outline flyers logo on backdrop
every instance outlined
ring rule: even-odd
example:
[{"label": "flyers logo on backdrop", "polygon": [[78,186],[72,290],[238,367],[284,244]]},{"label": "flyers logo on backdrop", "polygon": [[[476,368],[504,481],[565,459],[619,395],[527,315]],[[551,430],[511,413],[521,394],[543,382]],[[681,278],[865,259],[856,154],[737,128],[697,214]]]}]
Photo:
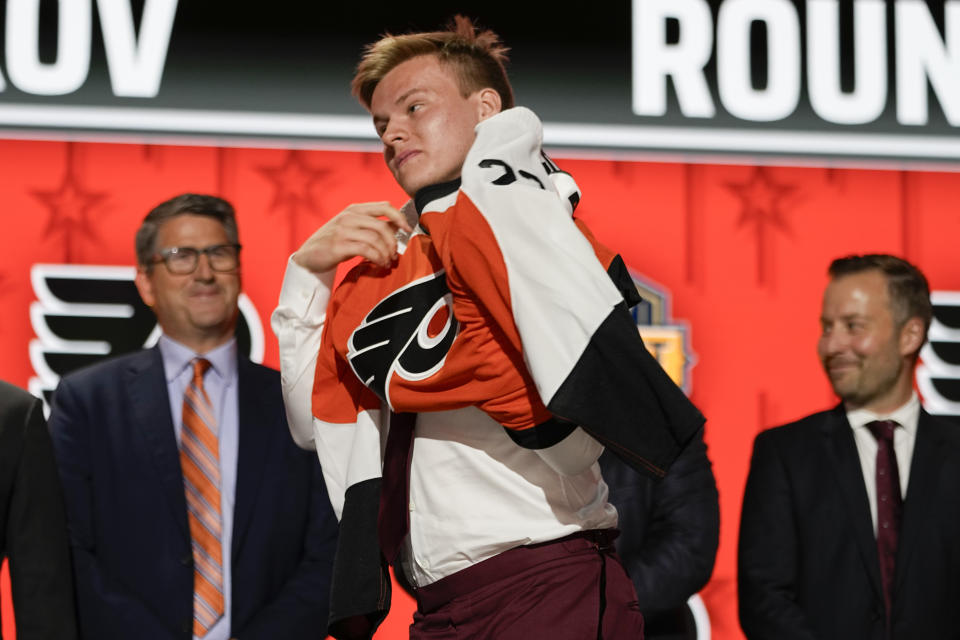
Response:
[{"label": "flyers logo on backdrop", "polygon": [[691,369],[695,363],[695,357],[689,349],[689,328],[685,323],[674,321],[670,314],[670,295],[667,289],[631,271],[631,276],[638,292],[643,300],[630,311],[647,348],[675,383],[688,394],[692,391]]},{"label": "flyers logo on backdrop", "polygon": [[921,362],[916,369],[917,385],[924,400],[924,406],[930,413],[945,415],[960,415],[960,291],[932,291],[931,296],[933,311],[933,318],[928,336],[928,341],[920,351]]},{"label": "flyers logo on backdrop", "polygon": [[[34,264],[31,270],[32,286],[37,299],[30,307],[31,324],[37,337],[30,342],[29,355],[35,375],[29,382],[30,392],[44,399],[48,407],[51,394],[62,376],[76,369],[112,357],[154,345],[159,337],[160,331],[153,313],[141,300],[134,283],[135,267],[58,264]],[[264,354],[264,333],[257,309],[245,294],[241,294],[238,301],[240,312],[237,329],[238,348],[255,362],[261,362]]]},{"label": "flyers logo on backdrop", "polygon": [[404,380],[413,381],[426,379],[441,368],[457,333],[459,325],[453,314],[452,297],[446,282],[444,269],[397,289],[377,304],[349,337],[347,357],[356,375],[371,389],[389,402],[390,378],[395,374]]}]

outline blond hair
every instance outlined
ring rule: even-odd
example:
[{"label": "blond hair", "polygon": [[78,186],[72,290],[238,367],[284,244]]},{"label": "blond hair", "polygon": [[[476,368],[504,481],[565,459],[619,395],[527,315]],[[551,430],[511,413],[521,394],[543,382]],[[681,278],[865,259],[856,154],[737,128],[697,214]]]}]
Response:
[{"label": "blond hair", "polygon": [[450,65],[456,76],[463,97],[485,88],[491,88],[498,92],[504,109],[514,106],[513,92],[505,70],[508,48],[501,43],[499,37],[491,30],[478,31],[471,20],[458,14],[447,30],[396,35],[386,34],[379,40],[366,47],[351,84],[351,92],[365,108],[369,109],[374,91],[381,80],[393,69],[402,63],[418,56],[433,55],[444,65]]}]

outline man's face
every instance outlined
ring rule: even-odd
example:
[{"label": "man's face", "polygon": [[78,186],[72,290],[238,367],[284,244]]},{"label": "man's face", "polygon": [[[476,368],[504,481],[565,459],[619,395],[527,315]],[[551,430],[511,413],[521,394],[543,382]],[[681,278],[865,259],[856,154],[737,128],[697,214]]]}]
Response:
[{"label": "man's face", "polygon": [[[199,255],[197,268],[191,273],[180,275],[170,273],[165,264],[155,263],[150,271],[138,271],[136,282],[143,301],[153,309],[164,332],[170,337],[201,353],[225,342],[233,335],[238,312],[237,302],[240,288],[239,268],[231,272],[214,272],[210,267],[208,256]],[[192,247],[198,249],[230,243],[223,225],[213,217],[184,214],[164,222],[157,233],[156,252],[175,247]]]},{"label": "man's face", "polygon": [[496,111],[499,111],[499,95],[489,89],[476,92],[466,97],[462,96],[454,72],[432,55],[422,55],[403,62],[387,73],[373,92],[370,109],[378,135],[383,140],[385,161],[399,184],[410,197],[423,187],[455,179],[460,176],[463,163],[475,137],[474,126],[490,115],[489,92],[496,94]]},{"label": "man's face", "polygon": [[821,321],[822,331],[818,346],[818,354],[835,392],[845,402],[847,409],[866,408],[881,411],[898,406],[899,398],[912,372],[901,338],[902,331],[896,327],[891,308],[886,277],[879,271],[874,270],[841,276],[831,281],[824,294]]}]

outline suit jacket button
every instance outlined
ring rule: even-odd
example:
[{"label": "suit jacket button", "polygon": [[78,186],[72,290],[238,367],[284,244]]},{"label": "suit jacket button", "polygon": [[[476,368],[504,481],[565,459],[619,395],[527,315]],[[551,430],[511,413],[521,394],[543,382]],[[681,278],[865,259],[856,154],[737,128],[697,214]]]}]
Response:
[{"label": "suit jacket button", "polygon": [[192,554],[186,554],[181,557],[180,561],[183,566],[191,566],[193,562]]},{"label": "suit jacket button", "polygon": [[187,619],[182,622],[181,627],[181,631],[186,634],[192,633],[192,619]]}]

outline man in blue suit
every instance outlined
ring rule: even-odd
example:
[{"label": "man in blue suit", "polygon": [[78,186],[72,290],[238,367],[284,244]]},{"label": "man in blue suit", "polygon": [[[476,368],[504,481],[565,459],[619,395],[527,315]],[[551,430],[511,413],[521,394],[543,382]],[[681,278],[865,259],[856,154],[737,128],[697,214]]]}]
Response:
[{"label": "man in blue suit", "polygon": [[337,527],[316,457],[297,448],[290,437],[282,404],[279,374],[238,354],[235,336],[240,285],[239,243],[233,206],[217,197],[185,194],[158,205],[147,215],[135,238],[139,267],[135,282],[145,303],[155,311],[162,332],[157,347],[103,362],[64,377],[55,393],[50,425],[66,500],[81,636],[90,639],[278,639],[321,638],[325,635],[330,575]]}]

